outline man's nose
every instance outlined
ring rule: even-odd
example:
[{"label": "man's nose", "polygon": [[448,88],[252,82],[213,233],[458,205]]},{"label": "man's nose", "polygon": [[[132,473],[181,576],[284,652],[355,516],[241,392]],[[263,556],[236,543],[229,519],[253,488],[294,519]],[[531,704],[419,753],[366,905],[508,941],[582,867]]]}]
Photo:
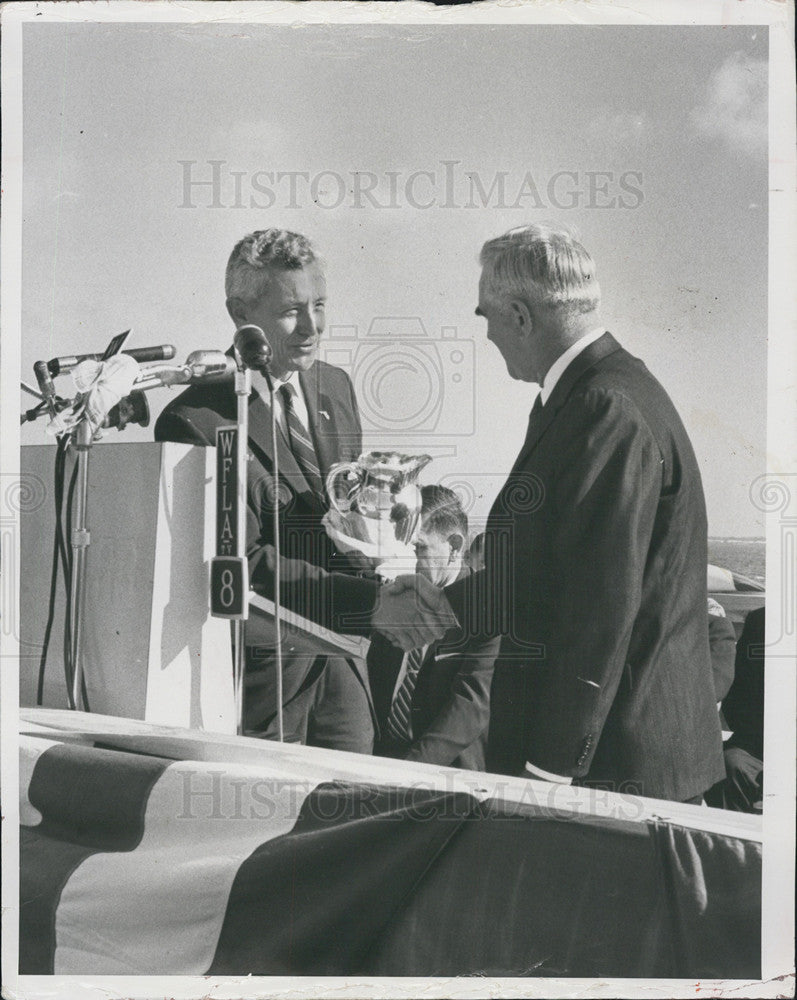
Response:
[{"label": "man's nose", "polygon": [[301,313],[301,331],[308,336],[316,336],[323,331],[323,327],[312,310],[308,310]]}]

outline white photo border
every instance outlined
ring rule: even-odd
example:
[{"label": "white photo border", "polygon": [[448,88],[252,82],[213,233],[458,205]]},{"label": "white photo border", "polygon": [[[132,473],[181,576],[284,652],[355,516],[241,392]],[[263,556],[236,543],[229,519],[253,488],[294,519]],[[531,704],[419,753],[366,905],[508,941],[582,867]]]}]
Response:
[{"label": "white photo border", "polygon": [[[5,5],[2,11],[3,169],[2,239],[2,342],[0,356],[0,467],[4,484],[19,476],[19,430],[16,400],[20,365],[22,202],[22,27],[27,22],[178,23],[215,22],[378,24],[437,24],[720,25],[768,25],[770,34],[769,328],[767,411],[768,479],[797,494],[797,324],[794,283],[797,266],[795,182],[794,4],[749,0],[731,5],[719,0],[683,0],[586,3],[568,0],[554,4],[481,2],[472,6],[434,7],[418,3],[305,2],[301,3],[150,2],[126,0],[113,3],[25,3]],[[354,997],[561,997],[586,994],[596,997],[694,997],[697,984],[680,980],[434,979],[332,979],[265,977],[36,977],[17,974],[19,904],[17,775],[19,694],[15,659],[20,654],[14,630],[3,629],[0,638],[2,715],[3,861],[3,996],[31,998],[138,997],[278,997],[284,995]],[[781,610],[767,619],[768,673],[766,700],[767,785],[764,830],[762,979],[759,983],[701,982],[700,994],[712,996],[772,997],[793,994],[793,953],[796,636],[783,630],[789,616],[783,602],[794,596],[793,552],[784,551],[782,508],[767,512],[768,608]],[[12,517],[7,523],[12,543],[3,550],[5,579],[19,567],[18,537]],[[14,585],[5,615],[19,621],[19,588]]]}]

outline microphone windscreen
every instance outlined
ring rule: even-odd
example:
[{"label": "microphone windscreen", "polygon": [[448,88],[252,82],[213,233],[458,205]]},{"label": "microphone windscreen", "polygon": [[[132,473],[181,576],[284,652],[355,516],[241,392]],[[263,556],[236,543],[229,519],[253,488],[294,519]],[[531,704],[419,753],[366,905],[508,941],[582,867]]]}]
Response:
[{"label": "microphone windscreen", "polygon": [[233,376],[236,370],[235,360],[220,351],[200,350],[191,353],[185,361],[191,372],[191,381],[218,377]]},{"label": "microphone windscreen", "polygon": [[248,324],[239,328],[234,335],[234,345],[244,367],[261,371],[267,368],[271,361],[273,352],[264,332],[259,326]]},{"label": "microphone windscreen", "polygon": [[34,365],[34,373],[36,377],[39,388],[43,396],[51,398],[55,396],[55,386],[46,361],[37,361]]},{"label": "microphone windscreen", "polygon": [[122,352],[132,357],[140,363],[154,362],[174,359],[176,352],[175,347],[170,344],[165,344],[152,347],[126,350]]}]

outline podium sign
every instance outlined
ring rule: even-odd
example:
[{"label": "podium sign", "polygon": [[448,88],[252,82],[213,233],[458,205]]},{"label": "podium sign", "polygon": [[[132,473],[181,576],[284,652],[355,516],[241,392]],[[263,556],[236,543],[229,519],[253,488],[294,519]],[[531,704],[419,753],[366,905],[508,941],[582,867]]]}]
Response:
[{"label": "podium sign", "polygon": [[239,554],[241,545],[237,509],[239,500],[238,437],[237,426],[217,428],[216,437],[216,555],[211,561],[210,594],[211,613],[214,617],[243,620],[247,617],[248,575],[245,557]]},{"label": "podium sign", "polygon": [[216,435],[216,557],[238,555],[237,507],[238,495],[237,427],[218,427]]}]

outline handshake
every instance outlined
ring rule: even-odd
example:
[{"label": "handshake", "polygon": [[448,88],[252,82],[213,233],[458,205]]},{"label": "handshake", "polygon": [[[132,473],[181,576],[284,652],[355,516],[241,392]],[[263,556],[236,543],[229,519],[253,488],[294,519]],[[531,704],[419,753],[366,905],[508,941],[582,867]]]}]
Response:
[{"label": "handshake", "polygon": [[442,638],[447,631],[459,624],[442,590],[420,575],[402,575],[380,588],[377,604],[372,616],[372,626],[394,645],[406,651],[422,647]]}]

